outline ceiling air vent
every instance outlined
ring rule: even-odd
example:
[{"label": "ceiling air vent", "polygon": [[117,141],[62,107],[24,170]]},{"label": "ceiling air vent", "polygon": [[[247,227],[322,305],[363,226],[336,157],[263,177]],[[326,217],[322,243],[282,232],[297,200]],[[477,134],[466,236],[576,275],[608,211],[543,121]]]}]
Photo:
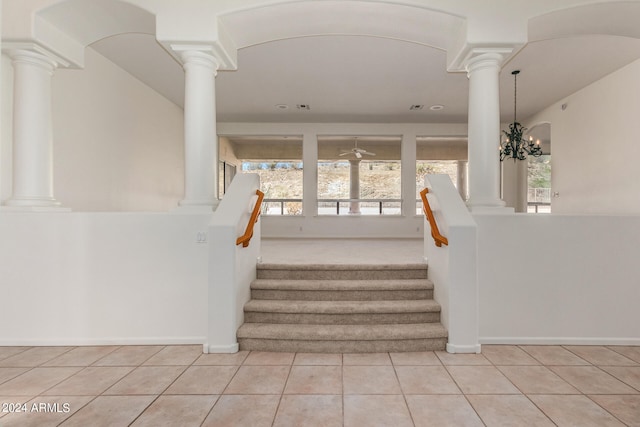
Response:
[{"label": "ceiling air vent", "polygon": [[302,110],[310,110],[310,105],[308,104],[297,104],[296,107],[297,109]]},{"label": "ceiling air vent", "polygon": [[410,106],[410,110],[422,110],[424,106],[425,105],[418,104],[414,104]]}]

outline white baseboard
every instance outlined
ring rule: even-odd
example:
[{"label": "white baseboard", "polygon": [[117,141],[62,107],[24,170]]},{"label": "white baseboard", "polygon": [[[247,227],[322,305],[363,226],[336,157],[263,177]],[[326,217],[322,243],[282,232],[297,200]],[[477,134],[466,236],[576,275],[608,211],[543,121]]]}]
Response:
[{"label": "white baseboard", "polygon": [[618,337],[614,338],[606,337],[522,337],[481,337],[478,341],[482,344],[525,345],[614,345],[621,345],[640,346],[640,337]]},{"label": "white baseboard", "polygon": [[481,353],[481,344],[473,345],[456,345],[447,343],[446,348],[447,353]]},{"label": "white baseboard", "polygon": [[239,343],[227,345],[212,345],[204,344],[204,353],[237,353],[239,350]]},{"label": "white baseboard", "polygon": [[206,341],[206,337],[137,337],[117,338],[113,337],[111,338],[45,338],[23,339],[0,339],[0,346],[90,346],[113,345],[190,345],[201,344]]}]

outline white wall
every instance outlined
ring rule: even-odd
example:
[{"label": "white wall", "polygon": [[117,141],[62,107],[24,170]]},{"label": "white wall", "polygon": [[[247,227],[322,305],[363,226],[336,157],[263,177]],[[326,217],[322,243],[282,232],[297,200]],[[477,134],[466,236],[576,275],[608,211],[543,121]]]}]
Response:
[{"label": "white wall", "polygon": [[3,307],[0,311],[0,345],[36,345],[190,343],[205,343],[207,328],[208,244],[197,243],[198,232],[206,232],[211,215],[184,215],[161,213],[73,213],[4,213],[0,215],[0,279]]},{"label": "white wall", "polygon": [[424,252],[429,264],[428,276],[434,283],[434,298],[441,306],[441,322],[448,331],[447,351],[453,353],[480,353],[478,337],[478,287],[476,265],[477,254],[476,247],[476,224],[460,196],[447,175],[428,175],[425,179],[425,185],[431,187],[427,197],[440,233],[448,239],[448,245],[443,244],[438,248],[431,235],[429,223],[425,217]]},{"label": "white wall", "polygon": [[[57,69],[52,79],[53,130],[54,150],[54,196],[62,205],[75,211],[166,211],[175,207],[183,195],[184,181],[183,110],[93,50],[86,48],[86,66],[83,70]],[[10,103],[6,98],[12,91],[12,68],[8,59],[3,57],[2,81],[3,109],[0,187],[2,201],[11,196],[10,181],[11,124]]]},{"label": "white wall", "polygon": [[[630,64],[551,106],[528,120],[528,127],[545,122],[551,123],[552,164],[552,186],[554,192],[559,192],[559,197],[552,199],[552,212],[560,213],[640,214],[640,180],[637,173],[640,148],[634,131],[640,115],[640,85],[640,59]],[[561,108],[566,103],[566,110]]]},{"label": "white wall", "polygon": [[517,214],[513,215],[473,215],[478,227],[478,263],[480,334],[480,343],[595,344],[640,344],[640,311],[637,306],[640,299],[640,265],[637,258],[637,249],[640,242],[640,217],[616,216],[580,216]]}]

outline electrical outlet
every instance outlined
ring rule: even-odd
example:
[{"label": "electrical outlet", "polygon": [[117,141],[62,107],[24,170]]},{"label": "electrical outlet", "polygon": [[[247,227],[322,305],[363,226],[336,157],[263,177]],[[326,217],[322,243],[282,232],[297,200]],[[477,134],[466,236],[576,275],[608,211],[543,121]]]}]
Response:
[{"label": "electrical outlet", "polygon": [[196,242],[199,243],[207,243],[207,233],[205,232],[198,232],[196,238]]}]

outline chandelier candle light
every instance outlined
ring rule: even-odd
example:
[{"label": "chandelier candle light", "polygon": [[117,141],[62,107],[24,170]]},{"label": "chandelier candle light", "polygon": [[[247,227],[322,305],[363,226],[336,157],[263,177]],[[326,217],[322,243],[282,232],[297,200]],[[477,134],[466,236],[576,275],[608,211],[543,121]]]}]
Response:
[{"label": "chandelier candle light", "polygon": [[514,77],[514,121],[509,126],[509,132],[503,130],[504,138],[500,144],[500,162],[509,157],[513,158],[514,162],[517,160],[526,160],[528,154],[537,157],[542,156],[542,150],[538,139],[534,144],[533,137],[529,136],[528,138],[524,135],[527,130],[517,121],[516,116],[517,88],[517,75],[521,72],[518,70],[511,72]]}]

